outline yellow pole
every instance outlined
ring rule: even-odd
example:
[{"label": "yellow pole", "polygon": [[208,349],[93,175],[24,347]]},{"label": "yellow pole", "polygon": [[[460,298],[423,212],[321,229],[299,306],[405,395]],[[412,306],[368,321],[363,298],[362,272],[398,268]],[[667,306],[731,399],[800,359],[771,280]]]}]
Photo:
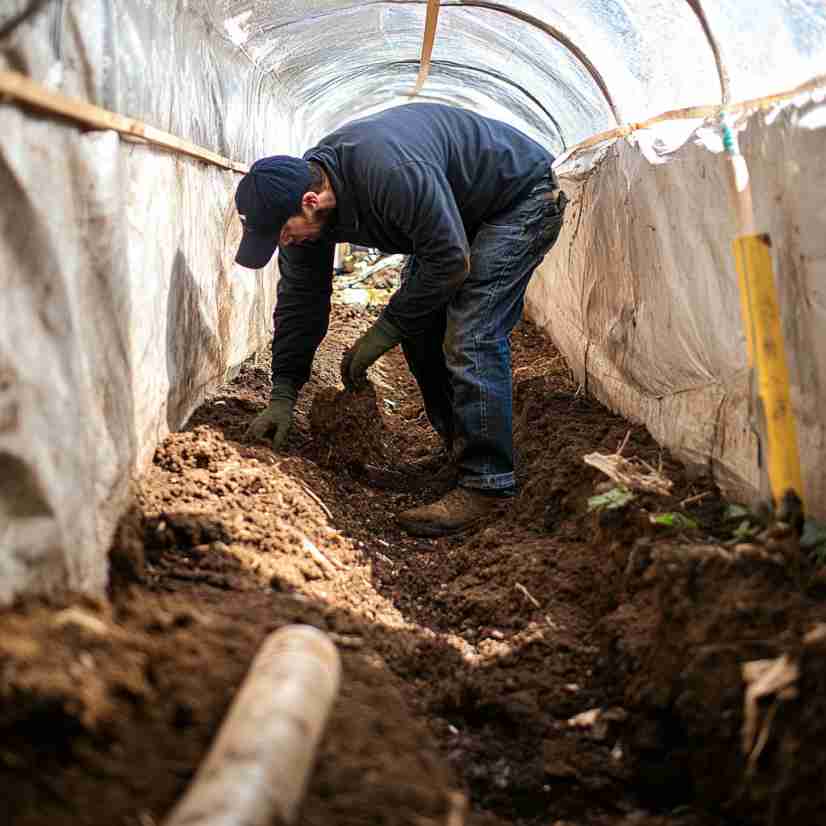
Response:
[{"label": "yellow pole", "polygon": [[741,309],[747,342],[749,365],[757,374],[758,393],[763,413],[759,437],[766,440],[761,451],[766,457],[765,465],[775,511],[781,511],[788,507],[803,507],[804,502],[796,420],[791,401],[789,374],[771,256],[771,241],[768,234],[756,234],[748,168],[731,131],[724,121],[723,126],[724,145],[730,161],[730,177],[739,233],[732,242],[740,289]]},{"label": "yellow pole", "polygon": [[758,379],[758,389],[765,417],[767,467],[772,496],[776,508],[780,507],[789,490],[803,503],[803,490],[796,421],[791,402],[789,377],[772,265],[769,235],[748,235],[735,238],[733,242],[734,255],[741,285],[747,286],[745,300],[740,302],[746,311],[744,321],[749,348]]}]

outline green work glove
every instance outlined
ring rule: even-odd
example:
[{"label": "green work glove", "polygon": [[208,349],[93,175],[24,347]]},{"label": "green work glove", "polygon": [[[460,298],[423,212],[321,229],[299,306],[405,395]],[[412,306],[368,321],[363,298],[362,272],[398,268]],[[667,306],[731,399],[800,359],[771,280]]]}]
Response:
[{"label": "green work glove", "polygon": [[344,386],[348,389],[355,389],[365,384],[367,369],[381,356],[401,341],[402,337],[401,333],[396,327],[386,320],[380,317],[344,354],[341,364],[341,375]]},{"label": "green work glove", "polygon": [[271,394],[271,401],[268,407],[255,418],[248,427],[245,436],[245,440],[259,440],[269,433],[273,432],[272,444],[273,450],[278,451],[284,443],[291,427],[294,407],[297,396],[297,391],[291,384],[285,382],[273,384]]}]

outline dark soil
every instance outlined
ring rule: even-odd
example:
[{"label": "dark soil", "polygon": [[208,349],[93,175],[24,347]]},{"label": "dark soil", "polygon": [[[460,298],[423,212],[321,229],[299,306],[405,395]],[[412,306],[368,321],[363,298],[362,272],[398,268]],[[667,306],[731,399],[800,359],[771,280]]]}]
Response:
[{"label": "dark soil", "polygon": [[[750,538],[725,519],[725,506],[708,480],[690,479],[648,436],[582,394],[554,348],[526,322],[513,334],[516,439],[520,490],[503,515],[464,535],[435,540],[412,539],[394,526],[394,513],[439,496],[438,475],[410,479],[409,465],[439,450],[400,352],[392,351],[371,372],[373,391],[354,397],[337,395],[339,358],[374,313],[338,304],[310,382],[299,399],[297,423],[282,454],[242,440],[247,425],[269,396],[268,366],[255,359],[158,448],[152,468],[135,484],[134,503],[112,548],[112,597],[105,604],[78,598],[24,601],[0,615],[0,822],[20,826],[157,825],[191,781],[261,640],[271,631],[291,622],[311,623],[332,635],[343,660],[343,682],[317,760],[299,822],[310,825],[488,826],[698,826],[822,822],[826,762],[826,677],[823,591],[790,532],[753,523]],[[588,498],[612,486],[582,456],[614,453],[631,428],[623,455],[645,461],[674,482],[670,497],[643,493],[625,507],[588,513]],[[785,656],[799,671],[788,690],[767,693],[752,706],[755,735],[744,754],[745,663]],[[653,525],[657,513],[691,516],[697,527]],[[467,813],[456,807],[457,791],[469,799]]]}]

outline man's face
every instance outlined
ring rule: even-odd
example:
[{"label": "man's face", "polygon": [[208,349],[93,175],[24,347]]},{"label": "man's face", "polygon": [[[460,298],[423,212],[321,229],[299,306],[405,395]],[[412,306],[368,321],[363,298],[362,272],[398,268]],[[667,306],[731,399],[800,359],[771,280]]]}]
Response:
[{"label": "man's face", "polygon": [[283,226],[279,238],[279,246],[287,246],[304,242],[317,240],[322,234],[329,220],[329,215],[307,214],[303,212],[290,218]]},{"label": "man's face", "polygon": [[279,238],[279,246],[287,246],[316,240],[321,236],[330,220],[335,199],[330,200],[329,194],[320,195],[310,190],[302,197],[301,212],[293,216],[283,225]]}]

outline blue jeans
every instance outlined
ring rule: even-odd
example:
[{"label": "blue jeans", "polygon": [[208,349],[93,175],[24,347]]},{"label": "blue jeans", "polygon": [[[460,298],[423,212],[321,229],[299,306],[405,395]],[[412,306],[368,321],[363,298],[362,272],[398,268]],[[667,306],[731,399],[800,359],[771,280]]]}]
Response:
[{"label": "blue jeans", "polygon": [[[402,341],[404,355],[422,393],[428,419],[456,458],[460,486],[508,494],[515,489],[512,431],[512,383],[509,335],[522,314],[525,294],[532,273],[556,241],[562,224],[565,200],[550,176],[535,186],[519,203],[481,225],[471,243],[470,273],[458,292],[422,336]],[[414,256],[409,258],[401,275],[404,282],[419,266]]]}]

